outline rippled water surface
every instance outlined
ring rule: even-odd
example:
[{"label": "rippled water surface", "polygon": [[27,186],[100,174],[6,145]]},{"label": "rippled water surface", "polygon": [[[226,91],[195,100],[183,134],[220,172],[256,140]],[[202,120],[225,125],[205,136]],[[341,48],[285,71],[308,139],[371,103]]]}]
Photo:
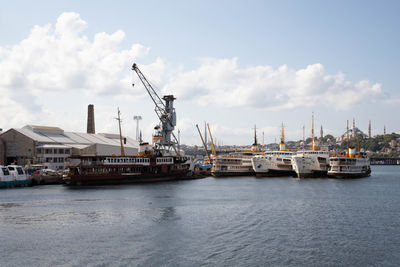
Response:
[{"label": "rippled water surface", "polygon": [[188,181],[136,185],[87,187],[74,189],[59,185],[0,190],[0,266],[198,266],[202,265],[221,266],[257,266],[274,265],[297,266],[378,266],[397,266],[400,261],[400,166],[374,166],[372,176],[368,178],[350,180],[275,178],[210,178]]}]

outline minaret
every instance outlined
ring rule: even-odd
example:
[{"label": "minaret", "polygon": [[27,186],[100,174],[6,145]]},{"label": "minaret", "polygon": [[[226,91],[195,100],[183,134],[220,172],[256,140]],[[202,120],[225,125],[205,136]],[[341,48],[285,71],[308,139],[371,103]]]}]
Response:
[{"label": "minaret", "polygon": [[386,126],[384,124],[384,135],[386,135]]},{"label": "minaret", "polygon": [[320,136],[321,140],[323,137],[323,127],[321,124]]},{"label": "minaret", "polygon": [[368,137],[371,138],[372,137],[371,134],[371,120],[369,120],[368,133]]},{"label": "minaret", "polygon": [[353,117],[353,126],[352,133],[354,139],[356,137],[355,124],[355,120]]}]

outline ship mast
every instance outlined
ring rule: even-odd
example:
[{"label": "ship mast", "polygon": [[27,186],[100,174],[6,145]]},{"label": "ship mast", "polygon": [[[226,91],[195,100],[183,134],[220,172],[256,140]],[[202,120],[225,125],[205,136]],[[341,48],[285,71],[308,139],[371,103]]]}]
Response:
[{"label": "ship mast", "polygon": [[263,130],[262,135],[263,139],[262,146],[262,152],[264,155],[264,132]]},{"label": "ship mast", "polygon": [[312,111],[312,127],[311,131],[312,143],[312,149],[314,152],[315,148],[315,144],[314,129],[314,114]]},{"label": "ship mast", "polygon": [[283,150],[282,151],[286,150],[284,140],[284,126],[282,121],[281,132],[281,140],[279,150]]},{"label": "ship mast", "polygon": [[347,121],[347,128],[346,132],[347,136],[347,156],[349,156],[349,130],[348,119]]},{"label": "ship mast", "polygon": [[118,121],[119,125],[119,134],[120,140],[121,152],[121,156],[125,156],[125,155],[122,139],[121,123],[120,113],[119,106],[118,108],[118,117],[114,119],[116,119]]},{"label": "ship mast", "polygon": [[303,155],[302,155],[304,158],[304,153],[305,147],[304,149],[305,145],[305,127],[303,124],[303,143],[302,147],[303,151]]}]

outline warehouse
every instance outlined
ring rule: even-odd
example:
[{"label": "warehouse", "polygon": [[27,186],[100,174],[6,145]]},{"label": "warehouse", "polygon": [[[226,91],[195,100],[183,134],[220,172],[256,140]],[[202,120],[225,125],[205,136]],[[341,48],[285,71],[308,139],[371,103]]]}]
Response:
[{"label": "warehouse", "polygon": [[[78,155],[121,155],[120,136],[115,134],[66,132],[62,129],[58,127],[27,125],[20,129],[14,128],[4,132],[0,135],[0,161],[2,157],[5,164],[16,163],[23,166],[31,164],[41,164],[50,169],[63,169],[68,157]],[[124,149],[126,155],[136,155],[139,146],[138,141],[128,137],[123,137]]]}]

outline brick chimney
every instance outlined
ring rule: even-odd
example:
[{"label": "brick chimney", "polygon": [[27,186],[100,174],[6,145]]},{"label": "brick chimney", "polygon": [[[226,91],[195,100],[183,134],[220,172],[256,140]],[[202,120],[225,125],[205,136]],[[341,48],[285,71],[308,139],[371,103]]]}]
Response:
[{"label": "brick chimney", "polygon": [[88,106],[88,110],[87,127],[87,133],[91,134],[95,134],[95,128],[94,111],[94,106],[93,104],[89,104]]}]

